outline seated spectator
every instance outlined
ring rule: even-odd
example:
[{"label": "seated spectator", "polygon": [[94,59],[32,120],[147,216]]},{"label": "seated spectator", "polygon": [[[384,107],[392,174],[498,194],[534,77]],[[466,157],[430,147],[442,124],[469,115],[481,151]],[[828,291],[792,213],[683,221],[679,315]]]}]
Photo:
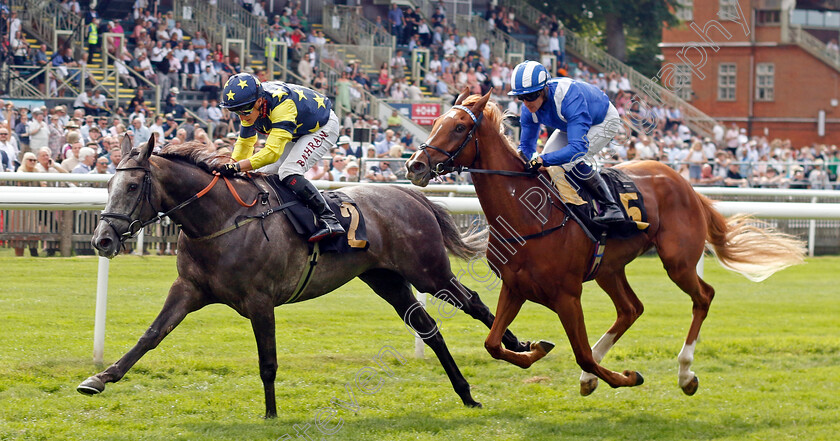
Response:
[{"label": "seated spectator", "polygon": [[218,76],[212,71],[210,66],[206,66],[204,72],[202,72],[200,80],[201,80],[200,90],[206,92],[209,99],[216,98],[219,96],[220,90],[220,85]]},{"label": "seated spectator", "polygon": [[43,147],[38,150],[36,157],[37,163],[35,166],[36,172],[43,173],[67,173],[69,172],[55,162],[52,157],[52,151],[47,147]]},{"label": "seated spectator", "polygon": [[94,149],[90,147],[82,147],[79,151],[79,157],[78,162],[72,170],[71,173],[83,174],[87,174],[91,171],[96,159],[96,153]]},{"label": "seated spectator", "polygon": [[164,106],[164,113],[173,115],[174,119],[178,119],[183,118],[185,114],[185,110],[184,106],[179,103],[176,96],[171,95]]}]

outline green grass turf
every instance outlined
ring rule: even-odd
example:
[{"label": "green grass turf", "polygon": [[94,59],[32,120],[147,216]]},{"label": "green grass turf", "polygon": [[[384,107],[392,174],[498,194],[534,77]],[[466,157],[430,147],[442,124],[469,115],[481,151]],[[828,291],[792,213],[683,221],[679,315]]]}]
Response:
[{"label": "green grass turf", "polygon": [[[836,271],[840,257],[815,258],[757,285],[706,260],[706,279],[718,290],[696,350],[694,369],[701,380],[698,394],[687,398],[677,386],[677,356],[689,325],[691,302],[666,276],[657,258],[641,257],[628,268],[629,280],[646,306],[645,313],[603,361],[612,370],[639,370],[647,381],[638,388],[611,389],[602,382],[592,397],[578,396],[579,371],[556,315],[539,305],[526,304],[511,328],[520,338],[553,340],[558,348],[527,371],[493,359],[482,348],[487,329],[462,313],[448,320],[435,313],[450,349],[483,409],[463,408],[431,350],[423,361],[413,358],[413,339],[391,308],[358,280],[317,300],[276,308],[279,370],[276,382],[279,418],[263,421],[264,406],[255,345],[249,323],[225,306],[213,305],[189,316],[157,349],[145,355],[120,383],[108,384],[104,393],[90,398],[76,393],[75,386],[99,369],[91,363],[97,258],[16,258],[0,254],[0,440],[258,440],[297,439],[295,427],[310,424],[310,439],[345,440],[785,440],[835,440],[840,432],[840,379],[840,311]],[[105,358],[111,364],[136,342],[158,311],[175,275],[175,258],[122,256],[111,261]],[[394,377],[382,376],[378,391],[366,395],[354,386],[355,375],[366,367],[379,368],[371,359],[387,344],[406,356],[406,363],[389,362]],[[615,313],[606,295],[593,283],[587,284],[583,302],[592,343],[611,325]],[[320,435],[314,425],[321,408],[334,408],[342,426],[332,435]],[[472,281],[471,285],[495,311],[496,291]],[[347,400],[348,383],[359,406],[355,411],[331,405],[331,399]]]}]

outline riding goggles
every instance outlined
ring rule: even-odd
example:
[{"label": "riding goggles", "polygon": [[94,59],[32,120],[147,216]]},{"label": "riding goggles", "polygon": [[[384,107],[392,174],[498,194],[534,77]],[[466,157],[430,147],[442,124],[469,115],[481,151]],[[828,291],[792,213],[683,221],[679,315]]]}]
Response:
[{"label": "riding goggles", "polygon": [[542,90],[537,91],[517,96],[519,99],[525,102],[531,102],[536,100],[540,97]]},{"label": "riding goggles", "polygon": [[245,105],[233,108],[228,109],[237,114],[242,116],[246,116],[253,112],[256,102],[254,102]]}]

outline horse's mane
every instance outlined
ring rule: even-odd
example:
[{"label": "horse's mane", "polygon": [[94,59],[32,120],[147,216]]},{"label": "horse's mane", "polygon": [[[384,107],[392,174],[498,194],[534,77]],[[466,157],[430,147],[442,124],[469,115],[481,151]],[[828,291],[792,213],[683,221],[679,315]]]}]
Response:
[{"label": "horse's mane", "polygon": [[[483,112],[485,120],[485,123],[489,123],[498,128],[500,136],[504,141],[504,146],[508,148],[514,155],[519,156],[512,140],[504,134],[504,127],[502,123],[506,115],[502,113],[498,104],[491,99],[486,104]],[[461,105],[470,106],[483,97],[480,95],[472,95],[464,99]]]},{"label": "horse's mane", "polygon": [[163,147],[158,154],[158,156],[168,159],[182,160],[197,166],[205,170],[212,170],[214,166],[220,163],[225,163],[231,161],[229,156],[220,155],[215,151],[208,149],[206,144],[199,141],[190,141],[180,144],[168,144]]}]

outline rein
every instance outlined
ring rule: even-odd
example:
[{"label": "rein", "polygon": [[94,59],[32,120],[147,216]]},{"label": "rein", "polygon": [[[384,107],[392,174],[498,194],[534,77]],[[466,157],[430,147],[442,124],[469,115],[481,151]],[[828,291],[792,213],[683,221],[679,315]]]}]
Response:
[{"label": "rein", "polygon": [[[115,171],[123,171],[142,170],[144,174],[142,187],[131,211],[127,214],[108,212],[101,212],[100,216],[112,229],[124,246],[125,241],[136,236],[142,229],[183,208],[207,194],[216,184],[221,176],[224,180],[226,185],[238,203],[244,207],[253,207],[256,203],[258,198],[249,204],[245,203],[238,194],[229,179],[214,172],[214,176],[210,183],[204,188],[186,200],[165,212],[161,212],[155,209],[151,201],[151,170],[144,167],[137,166],[119,168]],[[149,205],[157,214],[149,220],[143,221],[131,217],[142,205],[144,196]],[[109,218],[122,220],[130,224],[125,232],[120,233]],[[216,237],[230,231],[228,228],[209,236]]]},{"label": "rein", "polygon": [[[426,156],[428,166],[433,178],[452,172],[463,172],[489,174],[493,174],[505,176],[524,177],[533,177],[538,174],[535,172],[523,172],[504,170],[482,169],[471,168],[472,166],[480,157],[480,152],[478,138],[475,133],[483,120],[483,112],[477,118],[474,113],[467,107],[460,105],[456,105],[451,107],[466,112],[473,122],[473,126],[462,143],[454,153],[451,153],[442,149],[426,143],[421,144],[417,149],[423,152]],[[457,166],[453,165],[456,158],[460,155],[471,140],[474,140],[475,146],[475,156],[470,166]],[[429,154],[426,150],[428,147],[447,156],[446,160],[438,164],[433,168],[431,165],[431,158]]]}]

